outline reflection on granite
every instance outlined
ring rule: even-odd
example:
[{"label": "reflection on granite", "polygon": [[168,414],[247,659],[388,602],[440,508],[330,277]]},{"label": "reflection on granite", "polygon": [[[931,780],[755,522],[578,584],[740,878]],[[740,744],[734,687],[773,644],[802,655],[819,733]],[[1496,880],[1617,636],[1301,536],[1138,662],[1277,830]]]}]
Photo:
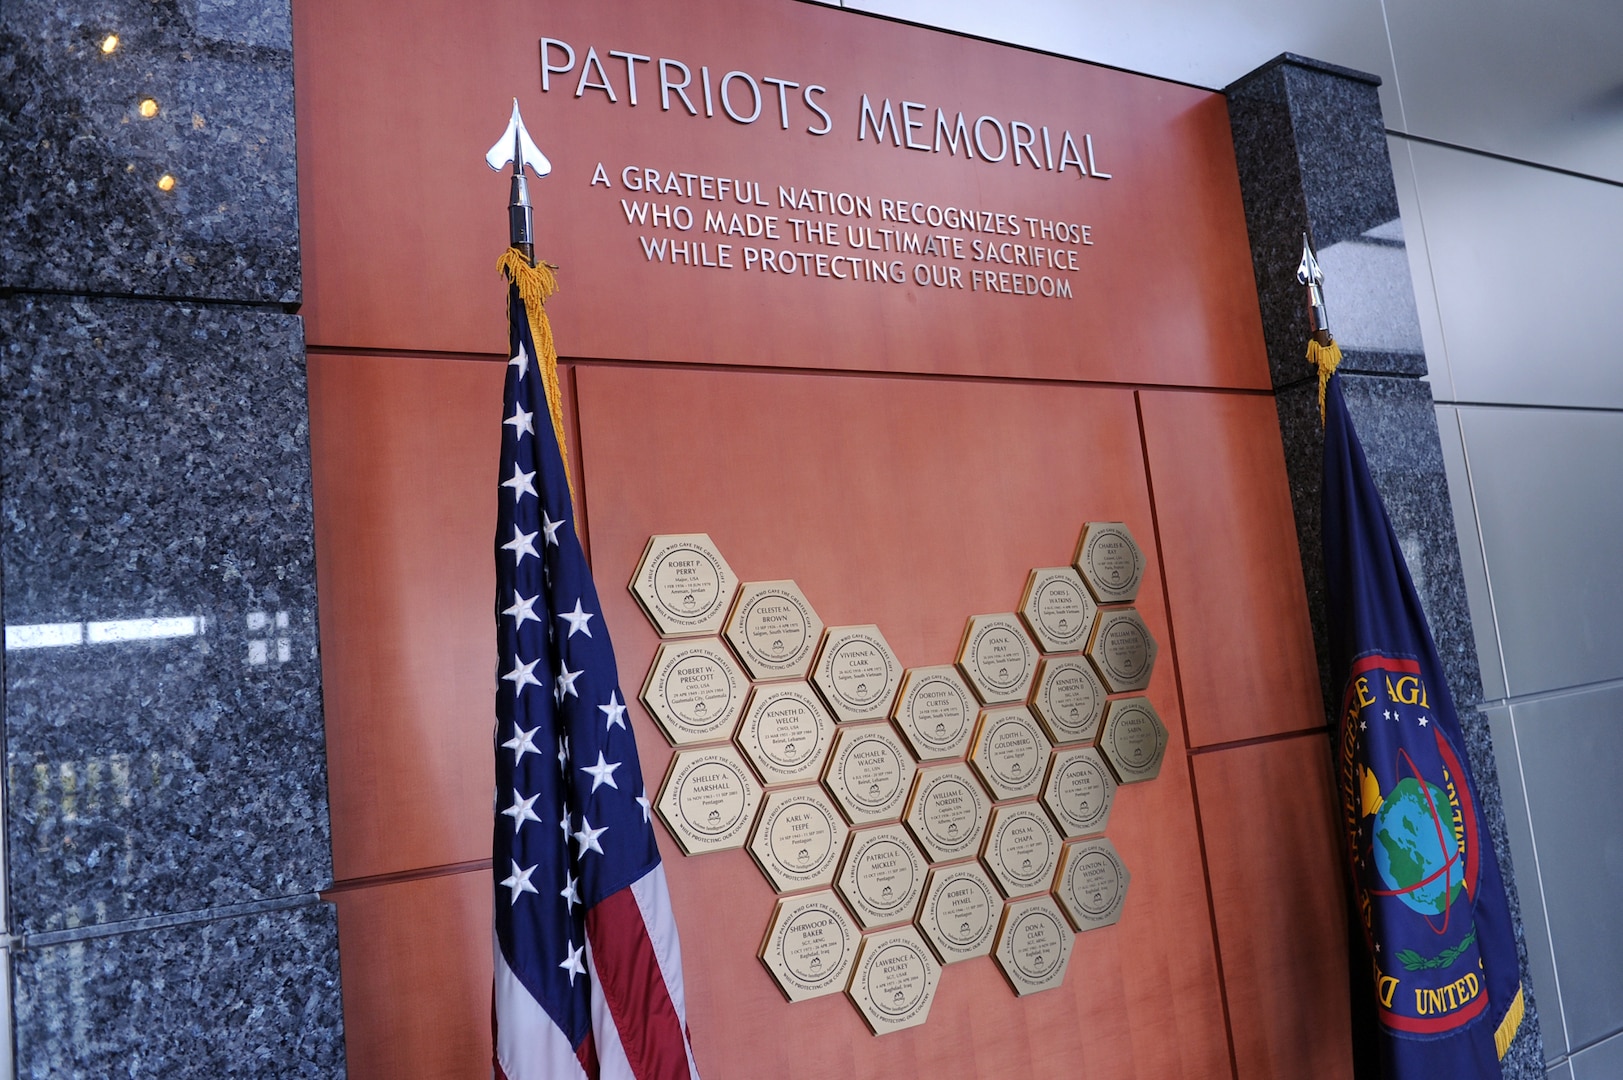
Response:
[{"label": "reflection on granite", "polygon": [[[187,0],[177,4],[134,0],[101,0],[93,6],[50,0],[6,0],[0,7],[0,147],[8,174],[0,194],[0,287],[286,303],[300,299],[289,1]],[[108,54],[100,46],[110,32],[118,34],[118,46]],[[153,100],[156,114],[145,118],[140,103]],[[158,187],[165,174],[175,180],[171,190]]]},{"label": "reflection on granite", "polygon": [[214,1080],[227,1077],[327,1080],[345,1075],[342,1022],[336,963],[337,919],[330,904],[315,903],[247,916],[24,949],[14,955],[17,1076],[26,1080],[56,1080],[69,1077],[137,1077],[170,1080]]},{"label": "reflection on granite", "polygon": [[331,869],[319,672],[302,332],[298,318],[221,306],[17,296],[0,304],[0,529],[7,634],[42,626],[69,644],[7,649],[5,695],[10,895],[14,928],[26,934],[314,891],[330,882]]},{"label": "reflection on granite", "polygon": [[1302,290],[1295,279],[1303,233],[1311,234],[1326,276],[1324,288],[1329,318],[1341,342],[1348,372],[1423,375],[1426,369],[1377,89],[1378,78],[1286,54],[1236,82],[1226,90],[1274,386],[1296,382],[1307,373],[1303,356],[1308,326]]}]

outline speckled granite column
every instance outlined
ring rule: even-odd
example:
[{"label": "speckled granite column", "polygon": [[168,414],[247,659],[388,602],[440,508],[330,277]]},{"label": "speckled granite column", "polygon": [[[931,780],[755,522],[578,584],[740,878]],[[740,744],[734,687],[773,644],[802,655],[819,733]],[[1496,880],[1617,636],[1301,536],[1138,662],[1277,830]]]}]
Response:
[{"label": "speckled granite column", "polygon": [[1309,329],[1303,291],[1294,278],[1305,232],[1311,235],[1325,275],[1326,305],[1343,354],[1344,393],[1375,479],[1402,545],[1458,704],[1482,806],[1506,880],[1527,997],[1526,1020],[1502,1065],[1505,1078],[1540,1080],[1544,1075],[1544,1056],[1491,738],[1486,718],[1478,709],[1482,688],[1435,416],[1392,173],[1375,77],[1286,53],[1226,89],[1269,357],[1329,718],[1335,714],[1326,674],[1323,576],[1319,518],[1322,452],[1315,372],[1304,358]]},{"label": "speckled granite column", "polygon": [[3,0],[0,4],[0,513],[0,616],[6,631],[3,680],[6,940],[12,972],[12,1036],[18,1077],[331,1077],[344,1075],[335,914],[317,895],[331,880],[302,323],[293,312],[300,297],[289,0]]}]

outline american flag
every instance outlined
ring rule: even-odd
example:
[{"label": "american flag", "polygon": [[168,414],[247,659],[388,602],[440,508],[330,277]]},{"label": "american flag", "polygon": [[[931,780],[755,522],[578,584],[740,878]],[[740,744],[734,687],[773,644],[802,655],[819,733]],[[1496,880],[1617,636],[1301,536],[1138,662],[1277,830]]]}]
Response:
[{"label": "american flag", "polygon": [[650,819],[650,808],[607,629],[574,524],[571,495],[524,306],[516,284],[509,291],[511,357],[506,376],[496,542],[498,671],[493,859],[495,1075],[503,1080],[558,1080],[566,1078],[698,1078],[687,1037],[679,940]]}]

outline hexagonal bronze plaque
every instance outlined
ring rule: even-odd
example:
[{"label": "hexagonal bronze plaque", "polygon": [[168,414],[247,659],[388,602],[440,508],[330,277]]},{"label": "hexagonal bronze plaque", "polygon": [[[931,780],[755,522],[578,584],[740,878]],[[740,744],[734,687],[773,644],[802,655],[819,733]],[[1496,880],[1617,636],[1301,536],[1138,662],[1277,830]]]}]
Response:
[{"label": "hexagonal bronze plaque", "polygon": [[1051,889],[1063,841],[1042,806],[1035,801],[996,806],[993,810],[982,853],[982,859],[1005,896],[1016,897]]},{"label": "hexagonal bronze plaque", "polygon": [[932,863],[974,855],[978,851],[990,812],[991,800],[972,770],[962,762],[920,768],[903,819]]},{"label": "hexagonal bronze plaque", "polygon": [[956,668],[950,665],[908,669],[904,674],[892,717],[920,761],[956,758],[964,754],[973,733],[978,706],[977,699]]},{"label": "hexagonal bronze plaque", "polygon": [[821,700],[805,681],[759,685],[752,691],[735,741],[767,785],[804,782],[816,779],[825,764],[835,727]]},{"label": "hexagonal bronze plaque", "polygon": [[1061,861],[1055,894],[1071,923],[1080,932],[1113,924],[1121,918],[1130,876],[1112,843],[1103,837],[1066,845]]},{"label": "hexagonal bronze plaque", "polygon": [[1147,697],[1133,697],[1108,701],[1100,737],[1099,746],[1119,781],[1124,784],[1152,779],[1158,774],[1168,739],[1167,730]]},{"label": "hexagonal bronze plaque", "polygon": [[864,929],[907,921],[913,918],[928,869],[924,857],[902,824],[895,823],[852,831],[835,885]]},{"label": "hexagonal bronze plaque", "polygon": [[1053,756],[1040,798],[1066,838],[1074,838],[1100,833],[1105,829],[1117,784],[1115,778],[1096,747],[1089,746],[1058,750]]},{"label": "hexagonal bronze plaque", "polygon": [[837,732],[823,776],[824,784],[848,820],[854,825],[898,819],[913,781],[916,765],[899,736],[888,722],[841,727]]},{"label": "hexagonal bronze plaque", "polygon": [[872,1032],[878,1036],[925,1023],[940,979],[941,967],[915,927],[906,926],[866,936],[862,941],[847,993]]},{"label": "hexagonal bronze plaque", "polygon": [[1144,689],[1148,686],[1158,650],[1157,644],[1137,611],[1131,608],[1101,610],[1086,653],[1112,694]]},{"label": "hexagonal bronze plaque", "polygon": [[979,862],[972,861],[939,867],[930,872],[916,922],[939,959],[945,964],[985,955],[990,952],[1003,907],[1002,896]]},{"label": "hexagonal bronze plaque", "polygon": [[706,533],[655,535],[649,539],[628,587],[661,636],[670,637],[694,634],[714,634],[720,630],[737,587],[737,578]]},{"label": "hexagonal bronze plaque", "polygon": [[984,703],[991,704],[1022,701],[1028,694],[1039,653],[1020,618],[1013,613],[974,616],[968,621],[956,665]]},{"label": "hexagonal bronze plaque", "polygon": [[802,1001],[841,991],[845,987],[860,944],[860,931],[832,890],[823,890],[777,901],[758,955],[788,1002]]},{"label": "hexagonal bronze plaque", "polygon": [[726,621],[724,635],[750,676],[755,679],[805,678],[823,630],[823,624],[796,584],[790,580],[744,583]]},{"label": "hexagonal bronze plaque", "polygon": [[822,789],[815,784],[767,792],[749,841],[749,851],[775,890],[781,893],[809,887],[826,886],[832,882],[849,833],[848,827]]},{"label": "hexagonal bronze plaque", "polygon": [[1134,600],[1144,572],[1144,556],[1126,525],[1119,522],[1090,522],[1083,527],[1073,559],[1073,564],[1099,603],[1123,603]]},{"label": "hexagonal bronze plaque", "polygon": [[1049,653],[1079,651],[1086,643],[1098,607],[1074,567],[1036,568],[1030,572],[1020,604],[1020,615],[1043,651]]},{"label": "hexagonal bronze plaque", "polygon": [[1057,745],[1090,741],[1096,736],[1106,697],[1106,690],[1090,663],[1081,655],[1046,657],[1040,662],[1032,694],[1032,706],[1048,735]]},{"label": "hexagonal bronze plaque", "polygon": [[1074,941],[1074,934],[1051,894],[1010,903],[1005,907],[993,951],[995,961],[1016,994],[1021,996],[1058,987],[1062,984]]},{"label": "hexagonal bronze plaque", "polygon": [[1034,795],[1040,788],[1051,748],[1050,742],[1026,706],[1010,706],[985,710],[979,722],[968,760],[995,800],[1001,801]]},{"label": "hexagonal bronze plaque", "polygon": [[657,800],[658,814],[685,853],[690,855],[744,846],[761,797],[761,788],[749,768],[730,745],[682,750],[674,754]]},{"label": "hexagonal bronze plaque", "polygon": [[885,718],[889,713],[901,675],[901,665],[876,625],[829,627],[813,664],[812,683],[822,695],[839,723]]},{"label": "hexagonal bronze plaque", "polygon": [[655,655],[639,697],[670,743],[676,746],[730,738],[741,714],[750,685],[730,651],[718,638],[661,643]]}]

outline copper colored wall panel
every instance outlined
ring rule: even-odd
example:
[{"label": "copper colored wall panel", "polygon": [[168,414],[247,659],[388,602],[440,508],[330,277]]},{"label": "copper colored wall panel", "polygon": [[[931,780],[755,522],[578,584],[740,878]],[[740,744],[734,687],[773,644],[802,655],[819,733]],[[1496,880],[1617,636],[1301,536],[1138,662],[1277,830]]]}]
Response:
[{"label": "copper colored wall panel", "polygon": [[1239,1077],[1348,1078],[1352,1076],[1343,873],[1335,822],[1329,746],[1324,734],[1312,734],[1194,755],[1194,774]]},{"label": "copper colored wall panel", "polygon": [[1276,413],[1272,398],[1264,396],[1146,391],[1140,394],[1145,444],[1156,505],[1191,744],[1199,746],[1323,727],[1318,674]]}]

